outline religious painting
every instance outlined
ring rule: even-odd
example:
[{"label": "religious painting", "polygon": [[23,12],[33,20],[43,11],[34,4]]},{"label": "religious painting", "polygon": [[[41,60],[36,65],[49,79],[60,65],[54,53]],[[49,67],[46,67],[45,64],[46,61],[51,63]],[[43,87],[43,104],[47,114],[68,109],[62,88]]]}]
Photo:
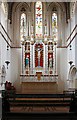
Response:
[{"label": "religious painting", "polygon": [[25,68],[29,68],[30,66],[30,53],[26,53],[25,56]]},{"label": "religious painting", "polygon": [[48,66],[50,69],[53,68],[53,53],[48,53]]},{"label": "religious painting", "polygon": [[50,42],[48,44],[48,65],[49,69],[53,68],[53,44],[54,43]]},{"label": "religious painting", "polygon": [[41,43],[39,43],[35,45],[35,67],[43,67],[43,44]]},{"label": "religious painting", "polygon": [[30,42],[26,42],[25,45],[25,68],[28,69],[29,69],[30,65]]}]

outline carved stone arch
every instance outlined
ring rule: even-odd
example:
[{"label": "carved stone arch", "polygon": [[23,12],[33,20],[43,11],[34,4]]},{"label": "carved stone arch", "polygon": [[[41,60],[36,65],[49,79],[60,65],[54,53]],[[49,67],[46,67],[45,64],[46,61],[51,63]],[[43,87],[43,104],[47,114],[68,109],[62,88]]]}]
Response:
[{"label": "carved stone arch", "polygon": [[75,2],[75,12],[77,12],[77,2]]},{"label": "carved stone arch", "polygon": [[52,11],[53,7],[56,7],[56,9],[60,8],[61,10],[61,11],[65,12],[65,5],[63,3],[57,2],[53,2],[49,4],[47,8],[48,12],[51,8]]},{"label": "carved stone arch", "polygon": [[14,3],[13,6],[13,11],[17,12],[16,11],[17,9],[21,9],[23,6],[25,9],[25,10],[30,12],[30,5],[29,7],[28,3],[24,2],[17,2],[19,3]]},{"label": "carved stone arch", "polygon": [[77,70],[77,69],[75,65],[72,65],[69,70],[69,76],[72,77],[70,78],[75,77]]},{"label": "carved stone arch", "polygon": [[14,42],[18,45],[20,45],[20,20],[22,12],[21,9],[24,9],[26,11],[24,12],[26,15],[26,20],[27,18],[26,23],[26,27],[27,25],[26,30],[27,30],[26,34],[26,36],[28,32],[27,28],[28,30],[28,22],[30,15],[30,11],[31,7],[30,9],[30,4],[29,4],[25,2],[17,2],[13,4],[12,9],[12,25],[11,25],[13,29],[12,30],[12,38]]},{"label": "carved stone arch", "polygon": [[[57,13],[57,25],[58,25],[58,42],[57,43],[58,46],[62,46],[62,45],[65,45],[65,43],[66,41],[65,41],[65,24],[67,23],[63,21],[66,21],[66,8],[65,8],[65,4],[60,2],[52,2],[48,5],[47,10],[48,10],[49,16],[48,17],[49,17],[49,20],[48,21],[49,21],[49,26],[50,26],[49,29],[50,29],[49,35],[50,34],[52,36],[52,25],[51,24],[52,24],[51,18],[53,11]],[[53,9],[55,9],[54,11]],[[50,16],[50,17],[49,17]],[[63,34],[64,33],[64,34]]]},{"label": "carved stone arch", "polygon": [[8,2],[8,18],[10,21],[10,25],[12,22],[12,17],[14,10],[18,9],[18,7],[21,8],[22,4],[23,4],[27,11],[31,11],[30,7],[31,8],[30,6],[32,5],[30,3],[22,2]]},{"label": "carved stone arch", "polygon": [[47,8],[48,12],[49,11],[51,10],[52,12],[53,8],[57,8],[56,9],[58,12],[60,8],[61,13],[65,14],[66,17],[66,8],[64,3],[58,2],[53,2],[49,4]]},{"label": "carved stone arch", "polygon": [[69,82],[69,87],[74,88],[75,88],[76,77],[77,69],[75,65],[72,65],[69,70],[68,78]]}]

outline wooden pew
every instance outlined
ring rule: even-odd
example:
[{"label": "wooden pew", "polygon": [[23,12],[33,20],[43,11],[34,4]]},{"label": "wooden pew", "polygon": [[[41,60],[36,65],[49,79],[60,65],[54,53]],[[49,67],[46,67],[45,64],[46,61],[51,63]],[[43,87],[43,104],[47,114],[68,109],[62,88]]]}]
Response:
[{"label": "wooden pew", "polygon": [[70,102],[72,101],[68,100],[43,100],[39,99],[41,100],[9,100],[10,106],[17,106],[18,107],[23,106],[27,107],[26,106],[30,107],[31,106],[35,107],[40,106],[41,107],[48,106],[52,107],[53,106],[59,107],[63,106],[61,107],[66,106],[70,106]]},{"label": "wooden pew", "polygon": [[5,114],[5,117],[4,115],[2,120],[77,120],[77,114],[72,112],[68,113],[70,112],[64,113],[66,112],[60,112],[56,113],[55,111],[55,113],[51,112],[40,112],[42,113],[38,112],[39,113],[35,112],[31,113],[33,112],[29,113],[31,112],[24,113],[20,113],[16,112],[17,113],[13,112],[9,112]]},{"label": "wooden pew", "polygon": [[[71,102],[74,95],[75,94],[14,94],[14,96],[10,96],[10,94],[8,100],[10,104],[10,106],[14,106],[21,107],[19,106],[26,107],[47,107],[45,106],[50,107],[61,107],[65,106],[63,107],[68,106],[68,107],[70,106],[70,102]],[[53,119],[51,120],[77,120],[77,115],[75,113],[67,112],[69,113],[65,112],[64,113],[62,112],[63,113],[59,112],[58,113],[56,112],[46,112],[46,113],[44,112],[40,113],[41,112],[35,113],[37,112],[32,113],[34,112],[29,113],[31,112],[27,113],[26,111],[25,113],[17,112],[7,112],[7,113],[5,112],[3,116],[4,116],[3,120],[23,120],[27,119],[28,120],[37,120],[35,119],[39,120],[42,119],[49,120]]]},{"label": "wooden pew", "polygon": [[9,96],[9,99],[10,107],[69,107],[72,100],[73,94],[15,94],[14,98],[13,100],[13,96]]},{"label": "wooden pew", "polygon": [[74,95],[75,94],[9,94],[8,97],[8,101],[9,99],[10,106],[20,106],[18,107],[23,106],[59,106],[57,107],[62,106],[69,106],[72,99]]},{"label": "wooden pew", "polygon": [[14,99],[19,98],[72,98],[74,94],[13,94],[15,95],[11,94],[13,95],[9,94],[9,98],[16,98]]}]

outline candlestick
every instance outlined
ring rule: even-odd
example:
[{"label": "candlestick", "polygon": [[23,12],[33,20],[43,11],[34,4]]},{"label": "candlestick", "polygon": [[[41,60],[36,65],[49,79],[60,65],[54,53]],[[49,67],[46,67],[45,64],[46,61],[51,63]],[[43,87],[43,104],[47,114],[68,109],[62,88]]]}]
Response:
[{"label": "candlestick", "polygon": [[33,26],[31,26],[31,32],[33,35]]},{"label": "candlestick", "polygon": [[28,23],[28,37],[29,35],[29,21]]}]

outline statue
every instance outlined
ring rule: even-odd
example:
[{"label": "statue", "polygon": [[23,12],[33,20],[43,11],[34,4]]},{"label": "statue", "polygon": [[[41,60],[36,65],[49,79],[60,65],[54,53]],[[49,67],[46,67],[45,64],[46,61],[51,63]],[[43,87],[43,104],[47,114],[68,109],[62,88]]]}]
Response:
[{"label": "statue", "polygon": [[4,64],[2,67],[1,74],[1,86],[3,86],[2,90],[3,89],[4,91],[5,87],[4,83],[5,84],[6,71]]},{"label": "statue", "polygon": [[6,70],[4,64],[2,67],[1,76],[4,77],[6,76]]},{"label": "statue", "polygon": [[52,68],[52,56],[50,54],[49,63],[49,68]]}]

